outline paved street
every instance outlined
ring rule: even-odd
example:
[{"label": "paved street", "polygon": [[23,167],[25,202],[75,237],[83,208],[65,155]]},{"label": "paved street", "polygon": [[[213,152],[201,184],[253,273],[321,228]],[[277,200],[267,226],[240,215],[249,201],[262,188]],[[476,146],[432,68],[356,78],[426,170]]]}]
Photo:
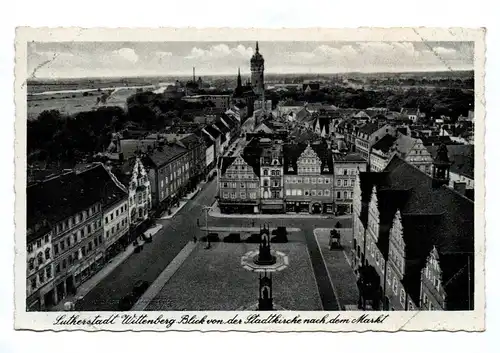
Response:
[{"label": "paved street", "polygon": [[[156,279],[195,234],[199,239],[205,232],[205,218],[203,207],[212,205],[216,194],[216,179],[205,185],[195,198],[187,203],[176,216],[168,220],[158,219],[157,222],[163,225],[163,229],[156,234],[152,243],[145,245],[141,253],[133,254],[88,293],[78,305],[77,310],[98,311],[109,311],[118,310],[118,304],[121,298],[131,293],[135,283],[140,280],[147,281],[151,284]],[[305,237],[318,286],[324,310],[338,310],[339,306],[329,279],[327,271],[313,233],[313,228],[332,228],[337,221],[333,219],[294,219],[278,217],[271,219],[225,218],[208,217],[208,227],[236,227],[240,228],[257,227],[268,225],[271,229],[280,226],[299,228]],[[350,227],[350,219],[340,219],[343,227]],[[295,233],[290,233],[290,241],[296,241]],[[196,219],[199,219],[200,227],[198,227]]]},{"label": "paved street", "polygon": [[147,281],[151,284],[156,279],[187,243],[192,239],[194,234],[201,235],[201,230],[197,228],[196,221],[192,218],[197,216],[201,217],[202,207],[212,205],[216,191],[216,184],[215,180],[204,186],[203,190],[180,211],[173,219],[167,220],[158,219],[157,222],[163,225],[163,229],[156,234],[152,243],[145,245],[142,252],[133,254],[88,293],[78,305],[77,310],[94,311],[113,311],[118,310],[118,304],[121,298],[132,292],[135,283],[140,280]]}]

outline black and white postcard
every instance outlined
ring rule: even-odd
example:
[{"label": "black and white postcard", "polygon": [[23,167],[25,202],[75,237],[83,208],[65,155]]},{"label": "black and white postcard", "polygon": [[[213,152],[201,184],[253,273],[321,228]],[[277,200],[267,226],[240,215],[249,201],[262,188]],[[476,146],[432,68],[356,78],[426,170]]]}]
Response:
[{"label": "black and white postcard", "polygon": [[484,330],[484,258],[485,251],[484,218],[484,30],[455,28],[334,29],[142,29],[18,28],[16,36],[16,191],[15,328],[36,330],[271,331],[311,331]]}]

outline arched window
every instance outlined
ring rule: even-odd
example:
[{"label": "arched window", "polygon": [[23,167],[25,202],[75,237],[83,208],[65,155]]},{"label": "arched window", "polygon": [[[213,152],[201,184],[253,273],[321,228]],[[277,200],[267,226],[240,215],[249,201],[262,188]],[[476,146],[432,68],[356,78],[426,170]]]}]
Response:
[{"label": "arched window", "polygon": [[50,259],[50,249],[46,249],[45,252],[45,259],[48,260]]},{"label": "arched window", "polygon": [[33,270],[34,268],[34,263],[35,259],[34,258],[30,258],[29,261],[29,270]]},{"label": "arched window", "polygon": [[37,261],[38,265],[44,264],[42,263],[44,262],[42,252],[39,252],[37,255]]}]

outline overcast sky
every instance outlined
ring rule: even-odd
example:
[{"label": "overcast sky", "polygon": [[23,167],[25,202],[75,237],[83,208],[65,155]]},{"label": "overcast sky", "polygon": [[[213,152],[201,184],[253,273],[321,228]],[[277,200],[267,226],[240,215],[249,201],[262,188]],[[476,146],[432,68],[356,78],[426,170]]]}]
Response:
[{"label": "overcast sky", "polygon": [[[70,42],[60,43],[28,43],[28,74],[38,78],[134,76],[151,75],[189,75],[195,65],[197,75],[236,74],[239,66],[243,75],[250,74],[249,61],[254,52],[256,42]],[[271,73],[309,73],[376,72],[437,71],[444,70],[473,70],[473,42],[271,42],[259,42],[260,51],[265,60],[265,71]]]}]

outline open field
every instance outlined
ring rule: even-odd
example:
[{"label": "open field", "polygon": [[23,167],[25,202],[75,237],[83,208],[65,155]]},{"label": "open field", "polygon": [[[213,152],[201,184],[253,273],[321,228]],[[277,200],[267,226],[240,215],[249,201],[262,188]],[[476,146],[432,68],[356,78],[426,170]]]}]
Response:
[{"label": "open field", "polygon": [[93,110],[100,107],[113,106],[118,106],[126,110],[126,102],[127,98],[136,92],[136,88],[122,88],[114,92],[107,100],[105,104],[97,103],[97,99],[101,96],[102,92],[93,91],[89,92],[72,92],[47,94],[32,96],[34,95],[28,95],[27,105],[28,119],[36,119],[40,113],[46,110],[58,110],[64,115],[72,115],[80,112]]},{"label": "open field", "polygon": [[[258,302],[259,275],[244,269],[241,265],[241,257],[249,251],[258,249],[258,244],[251,244],[241,243],[233,244],[220,242],[214,244],[210,250],[205,250],[202,243],[198,246],[161,290],[157,297],[151,301],[146,310],[194,310],[235,310],[252,306]],[[273,291],[274,303],[286,310],[322,310],[320,299],[315,278],[312,269],[306,245],[302,243],[292,242],[284,244],[272,244],[273,250],[280,251],[289,256],[289,267],[280,272],[273,273]]]}]

